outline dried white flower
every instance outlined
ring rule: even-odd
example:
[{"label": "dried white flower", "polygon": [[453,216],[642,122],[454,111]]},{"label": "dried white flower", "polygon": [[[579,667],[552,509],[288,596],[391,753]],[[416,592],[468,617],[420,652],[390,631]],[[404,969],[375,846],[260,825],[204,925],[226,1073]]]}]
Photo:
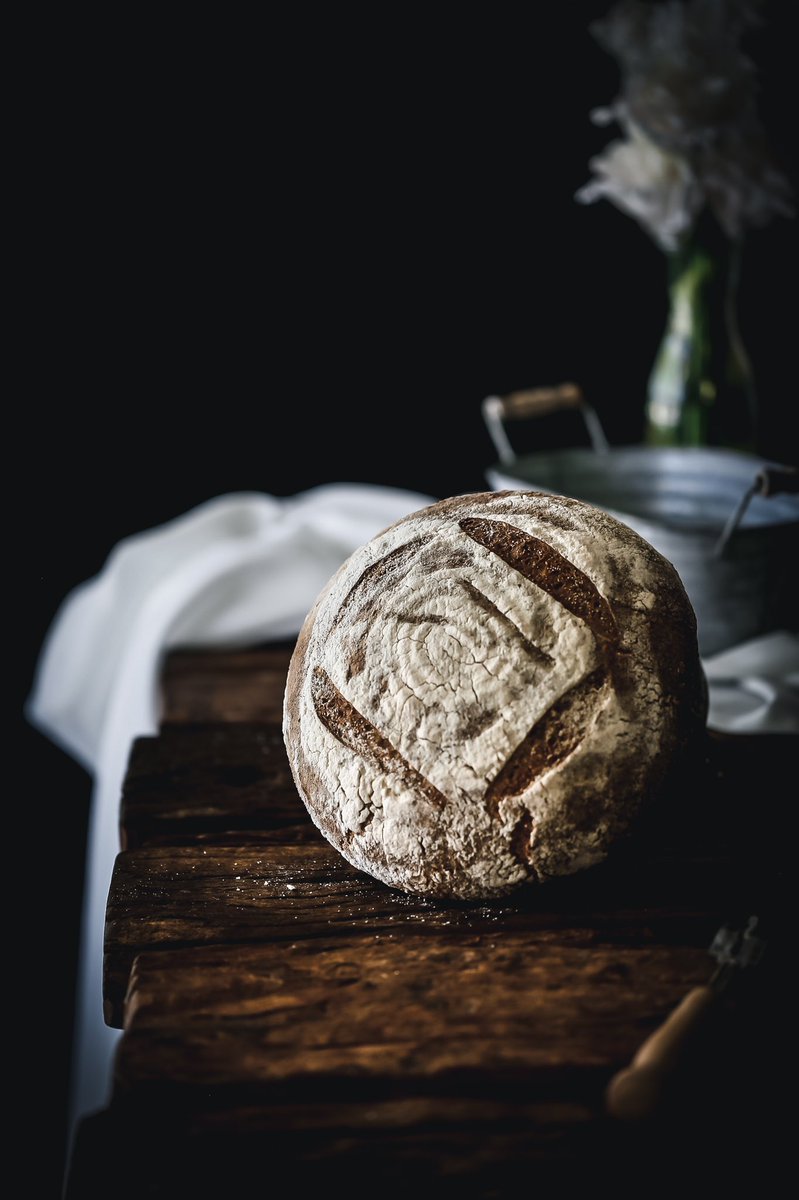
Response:
[{"label": "dried white flower", "polygon": [[689,231],[702,208],[707,205],[729,237],[738,239],[747,227],[764,224],[776,215],[793,216],[789,183],[772,161],[756,110],[753,65],[738,45],[744,30],[757,20],[756,0],[670,0],[654,5],[635,0],[622,0],[592,29],[599,42],[620,62],[623,80],[622,96],[612,107],[596,110],[592,117],[603,125],[615,118],[627,134],[628,141],[614,143],[590,163],[599,176],[580,191],[576,198],[587,203],[604,196],[640,221],[664,249],[672,250]]},{"label": "dried white flower", "polygon": [[645,135],[641,129],[628,119],[623,120],[629,139],[612,142],[603,153],[591,160],[590,165],[597,176],[576,193],[578,201],[588,204],[606,196],[620,209],[632,216],[647,230],[665,251],[676,249],[682,236],[690,229],[704,202],[702,190],[686,160],[663,150]]}]

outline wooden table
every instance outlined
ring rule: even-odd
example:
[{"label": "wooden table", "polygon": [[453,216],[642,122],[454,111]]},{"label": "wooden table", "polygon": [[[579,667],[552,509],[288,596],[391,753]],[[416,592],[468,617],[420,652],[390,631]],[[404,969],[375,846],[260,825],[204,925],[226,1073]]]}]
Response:
[{"label": "wooden table", "polygon": [[[276,645],[243,652],[175,653],[165,666],[161,733],[133,744],[121,805],[121,844],[107,909],[105,1001],[107,1022],[123,1027],[110,1109],[83,1123],[74,1156],[69,1196],[219,1196],[240,1185],[259,1191],[355,1184],[358,1192],[515,1196],[521,1187],[583,1179],[639,1182],[645,1173],[707,1168],[772,1169],[785,1136],[768,1071],[787,1019],[782,961],[781,890],[790,846],[783,830],[786,789],[776,781],[794,762],[797,738],[713,739],[696,778],[606,865],[492,905],[444,904],[394,892],[349,867],[318,834],[293,787],[280,733],[282,692],[290,647]],[[671,1108],[652,1126],[631,1129],[609,1119],[602,1103],[607,1082],[690,988],[709,975],[708,943],[723,920],[760,911],[775,934],[766,961],[695,1049],[693,1074],[682,1077]]]}]

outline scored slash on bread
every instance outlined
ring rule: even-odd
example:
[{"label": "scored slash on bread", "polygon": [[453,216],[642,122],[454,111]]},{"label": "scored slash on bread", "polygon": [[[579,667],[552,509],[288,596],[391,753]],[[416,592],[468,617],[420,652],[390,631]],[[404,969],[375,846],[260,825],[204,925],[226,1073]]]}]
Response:
[{"label": "scored slash on bread", "polygon": [[580,502],[536,493],[488,493],[454,498],[410,515],[355,552],[332,579],[305,621],[290,667],[285,700],[284,735],[295,780],[313,820],[350,863],[393,886],[434,895],[478,898],[501,894],[520,884],[567,874],[601,860],[644,805],[662,793],[673,768],[704,727],[705,700],[693,612],[675,570],[652,547],[621,522]]}]

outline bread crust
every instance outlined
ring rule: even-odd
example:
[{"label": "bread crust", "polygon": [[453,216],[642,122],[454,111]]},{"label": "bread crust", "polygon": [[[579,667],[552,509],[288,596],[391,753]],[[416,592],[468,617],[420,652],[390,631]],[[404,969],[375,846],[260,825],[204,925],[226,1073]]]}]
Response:
[{"label": "bread crust", "polygon": [[409,515],[356,551],[329,582],[304,622],[291,663],[285,692],[284,735],[293,776],[313,821],[349,862],[392,886],[434,896],[485,898],[582,869],[602,860],[644,806],[662,794],[670,774],[704,729],[706,697],[692,609],[675,569],[636,533],[612,517],[579,501],[533,492],[494,492],[455,497]]}]

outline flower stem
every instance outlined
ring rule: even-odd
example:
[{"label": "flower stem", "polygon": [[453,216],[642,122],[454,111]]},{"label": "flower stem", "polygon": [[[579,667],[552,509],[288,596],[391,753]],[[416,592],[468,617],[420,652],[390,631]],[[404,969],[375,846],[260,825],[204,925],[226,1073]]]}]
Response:
[{"label": "flower stem", "polygon": [[720,243],[708,238],[705,224],[700,222],[692,237],[669,258],[669,315],[666,330],[655,360],[648,387],[646,442],[655,445],[688,446],[716,445],[752,450],[755,443],[755,408],[752,372],[738,329],[736,300],[740,270],[740,245],[723,239]]}]

